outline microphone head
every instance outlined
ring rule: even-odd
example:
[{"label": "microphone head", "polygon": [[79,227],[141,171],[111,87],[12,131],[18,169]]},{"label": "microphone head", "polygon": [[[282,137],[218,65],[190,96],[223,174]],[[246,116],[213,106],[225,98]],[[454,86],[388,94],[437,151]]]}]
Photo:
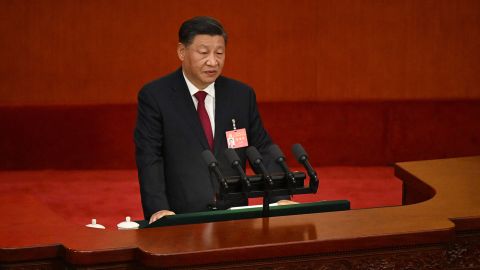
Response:
[{"label": "microphone head", "polygon": [[207,165],[208,166],[214,166],[218,163],[215,157],[210,150],[206,149],[208,150],[204,150],[201,154],[204,161]]},{"label": "microphone head", "polygon": [[224,153],[228,161],[232,166],[237,166],[235,165],[240,164],[240,159],[235,150],[230,148],[226,148]]},{"label": "microphone head", "polygon": [[275,144],[274,144],[269,147],[269,151],[270,153],[276,161],[285,160],[285,156],[279,146]]},{"label": "microphone head", "polygon": [[306,160],[308,160],[308,155],[304,149],[301,144],[295,144],[293,145],[292,146],[292,151],[296,159],[301,163],[302,163]]},{"label": "microphone head", "polygon": [[251,146],[246,149],[246,153],[249,160],[252,164],[257,164],[261,162],[262,160],[262,158],[260,154],[257,149],[253,146]]}]

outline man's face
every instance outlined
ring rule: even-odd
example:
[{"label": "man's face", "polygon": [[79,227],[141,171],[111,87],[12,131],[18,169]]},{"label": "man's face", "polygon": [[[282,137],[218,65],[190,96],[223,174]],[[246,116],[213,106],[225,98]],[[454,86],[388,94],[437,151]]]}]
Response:
[{"label": "man's face", "polygon": [[179,58],[182,62],[182,67],[186,76],[194,85],[200,89],[204,89],[210,84],[214,82],[220,75],[222,71],[225,59],[225,41],[222,35],[196,35],[193,40],[192,43],[187,46],[180,43],[178,46],[177,51]]}]

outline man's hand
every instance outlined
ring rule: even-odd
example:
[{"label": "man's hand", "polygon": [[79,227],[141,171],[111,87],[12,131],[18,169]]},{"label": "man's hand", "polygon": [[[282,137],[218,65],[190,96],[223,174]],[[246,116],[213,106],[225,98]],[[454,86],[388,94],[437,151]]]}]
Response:
[{"label": "man's hand", "polygon": [[165,216],[171,215],[175,215],[175,213],[171,211],[167,210],[160,210],[152,215],[149,221],[149,225],[150,224],[161,218]]},{"label": "man's hand", "polygon": [[280,200],[276,203],[279,205],[288,205],[297,204],[299,203],[294,201],[288,200]]}]

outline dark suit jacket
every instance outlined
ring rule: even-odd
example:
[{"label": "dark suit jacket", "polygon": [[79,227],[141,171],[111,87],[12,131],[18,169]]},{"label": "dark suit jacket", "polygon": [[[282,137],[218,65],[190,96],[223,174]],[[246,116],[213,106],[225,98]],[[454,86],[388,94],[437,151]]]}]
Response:
[{"label": "dark suit jacket", "polygon": [[[136,145],[136,159],[139,177],[143,210],[146,219],[159,210],[169,210],[179,213],[205,211],[214,200],[215,192],[218,188],[217,180],[211,176],[207,167],[201,156],[202,151],[209,147],[193,102],[181,70],[181,68],[173,73],[152,82],[144,86],[138,94],[138,117],[134,136]],[[246,128],[249,145],[255,146],[263,155],[272,142],[262,124],[257,107],[254,91],[248,86],[240,82],[220,76],[215,83],[215,119],[214,154],[224,175],[228,176],[237,174],[229,165],[224,155],[224,151],[227,147],[225,132],[232,129],[232,119],[235,119],[237,129]],[[245,167],[246,159],[245,148],[236,150]],[[247,200],[239,202],[231,202],[232,205],[247,205]]]}]

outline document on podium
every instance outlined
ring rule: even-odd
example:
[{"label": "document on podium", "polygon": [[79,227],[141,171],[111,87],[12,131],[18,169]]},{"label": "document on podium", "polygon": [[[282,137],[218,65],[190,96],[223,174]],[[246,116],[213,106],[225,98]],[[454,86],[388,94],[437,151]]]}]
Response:
[{"label": "document on podium", "polygon": [[[243,209],[256,208],[264,206],[262,205],[247,205],[249,206],[244,206],[232,207],[227,210],[236,210]],[[272,203],[268,205],[271,207],[274,206],[278,206],[278,204],[276,203]]]}]

